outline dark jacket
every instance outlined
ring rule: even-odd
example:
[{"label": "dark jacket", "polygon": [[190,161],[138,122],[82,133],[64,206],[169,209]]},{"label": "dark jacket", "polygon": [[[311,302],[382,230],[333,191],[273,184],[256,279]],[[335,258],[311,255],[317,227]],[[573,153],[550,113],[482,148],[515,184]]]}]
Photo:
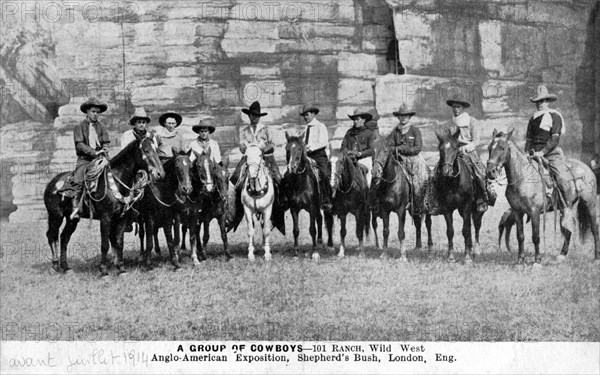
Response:
[{"label": "dark jacket", "polygon": [[396,151],[401,155],[409,156],[413,156],[419,154],[422,150],[422,138],[421,133],[419,129],[409,125],[409,129],[406,134],[403,134],[400,128],[396,127],[392,132],[388,140],[390,146],[395,148]]},{"label": "dark jacket", "polygon": [[96,131],[101,146],[95,149],[89,146],[89,123],[87,119],[84,119],[81,123],[76,126],[74,130],[74,140],[76,151],[76,155],[78,156],[78,160],[85,160],[89,161],[94,160],[95,152],[103,148],[106,148],[110,141],[109,135],[104,124],[98,122],[93,125]]},{"label": "dark jacket", "polygon": [[357,151],[361,153],[358,159],[372,156],[373,151],[372,149],[373,143],[377,136],[376,132],[372,129],[365,126],[359,128],[353,127],[348,130],[342,142],[341,146],[341,150],[352,151]]}]

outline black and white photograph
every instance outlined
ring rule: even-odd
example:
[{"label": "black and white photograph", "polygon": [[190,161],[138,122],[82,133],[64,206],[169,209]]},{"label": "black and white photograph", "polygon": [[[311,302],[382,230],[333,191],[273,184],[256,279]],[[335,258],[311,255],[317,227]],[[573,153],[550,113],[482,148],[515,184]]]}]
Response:
[{"label": "black and white photograph", "polygon": [[600,374],[600,0],[172,0],[43,0],[1,1],[0,15],[0,368],[4,374],[101,373],[381,373]]}]

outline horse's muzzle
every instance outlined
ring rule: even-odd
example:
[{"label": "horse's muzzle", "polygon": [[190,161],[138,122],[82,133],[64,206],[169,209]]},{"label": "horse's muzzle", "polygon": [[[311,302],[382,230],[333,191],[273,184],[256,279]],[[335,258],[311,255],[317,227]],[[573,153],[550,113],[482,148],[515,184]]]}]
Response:
[{"label": "horse's muzzle", "polygon": [[486,172],[487,178],[494,180],[498,177],[499,173],[500,166],[496,163],[488,161],[486,168]]},{"label": "horse's muzzle", "polygon": [[443,176],[448,177],[454,176],[453,175],[453,171],[451,166],[449,165],[444,165],[441,170]]}]

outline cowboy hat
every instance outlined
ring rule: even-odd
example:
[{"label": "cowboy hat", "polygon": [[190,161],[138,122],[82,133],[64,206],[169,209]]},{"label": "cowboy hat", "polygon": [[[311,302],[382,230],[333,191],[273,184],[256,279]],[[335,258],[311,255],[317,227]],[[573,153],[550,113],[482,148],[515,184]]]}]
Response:
[{"label": "cowboy hat", "polygon": [[195,133],[199,133],[201,129],[205,128],[208,129],[209,133],[212,134],[216,130],[215,126],[211,125],[213,118],[204,118],[199,121],[198,125],[194,125],[191,130],[195,132]]},{"label": "cowboy hat", "polygon": [[458,96],[454,96],[446,101],[447,106],[451,106],[455,104],[458,104],[464,107],[465,108],[469,108],[471,105],[471,103],[463,99],[462,97]]},{"label": "cowboy hat", "polygon": [[250,105],[249,109],[244,108],[242,111],[244,114],[251,115],[261,116],[265,116],[268,114],[266,113],[261,113],[261,106],[259,102],[255,101]]},{"label": "cowboy hat", "polygon": [[304,116],[306,113],[311,112],[315,114],[315,115],[319,113],[319,109],[316,107],[312,105],[304,105],[301,110],[300,115],[300,116]]},{"label": "cowboy hat", "polygon": [[137,108],[136,108],[134,113],[130,119],[129,120],[129,124],[131,125],[135,125],[135,121],[139,119],[145,119],[148,123],[151,122],[151,118],[147,115],[145,110],[143,107],[139,107]]},{"label": "cowboy hat", "polygon": [[416,114],[416,112],[411,110],[407,107],[406,103],[404,103],[399,107],[398,111],[394,111],[393,114],[395,116],[412,116]]},{"label": "cowboy hat", "polygon": [[557,95],[549,93],[547,87],[544,85],[539,85],[536,90],[536,96],[531,98],[530,97],[530,101],[535,103],[536,102],[546,99],[550,102],[556,101],[557,99]]},{"label": "cowboy hat", "polygon": [[100,109],[100,113],[102,113],[106,111],[108,107],[106,103],[102,103],[97,99],[93,97],[90,97],[87,101],[80,106],[80,109],[82,112],[87,114],[87,112],[90,108],[95,107]]},{"label": "cowboy hat", "polygon": [[359,108],[354,111],[353,115],[348,115],[349,118],[353,120],[358,117],[362,117],[365,118],[366,122],[371,120],[374,116],[370,113],[370,109],[366,108]]},{"label": "cowboy hat", "polygon": [[167,118],[174,118],[176,122],[176,127],[180,126],[182,122],[182,116],[179,114],[175,112],[171,111],[167,111],[166,113],[162,114],[159,118],[159,123],[161,126],[165,126],[164,124]]}]

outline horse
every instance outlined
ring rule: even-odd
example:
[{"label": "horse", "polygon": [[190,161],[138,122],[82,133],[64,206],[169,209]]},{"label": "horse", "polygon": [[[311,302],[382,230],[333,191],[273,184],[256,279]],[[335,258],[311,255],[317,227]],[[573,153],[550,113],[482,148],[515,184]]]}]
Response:
[{"label": "horse", "polygon": [[[531,160],[510,140],[513,130],[507,133],[497,132],[494,128],[493,138],[489,146],[489,157],[487,165],[487,176],[491,179],[496,179],[500,172],[501,168],[505,168],[507,181],[506,196],[511,207],[512,219],[516,221],[518,245],[518,257],[517,264],[524,264],[524,228],[523,215],[527,214],[531,220],[532,226],[532,239],[535,251],[535,259],[534,266],[541,267],[541,258],[539,250],[540,234],[540,216],[548,211],[545,202],[546,189],[538,165]],[[574,159],[567,159],[567,166],[576,179],[572,183],[574,194],[565,197],[567,203],[576,208],[581,238],[584,239],[586,234],[591,231],[595,245],[595,262],[600,263],[600,245],[598,235],[598,207],[596,201],[596,177],[590,168],[582,162]],[[559,262],[564,260],[568,252],[571,235],[571,231],[561,225],[561,231],[564,240],[560,255],[556,258]]]},{"label": "horse", "polygon": [[[135,189],[141,193],[144,187],[132,187],[138,171],[149,171],[152,178],[157,179],[163,178],[165,174],[163,167],[159,159],[157,148],[152,138],[144,137],[129,144],[108,162],[108,167],[101,171],[94,190],[84,189],[84,198],[89,197],[89,203],[84,204],[81,216],[100,220],[101,244],[101,262],[100,269],[102,276],[108,275],[108,259],[109,241],[115,252],[115,263],[120,273],[125,272],[123,257],[123,240],[125,227],[131,220],[129,208],[133,202],[131,201]],[[47,185],[44,192],[44,201],[48,214],[48,229],[46,234],[52,253],[52,264],[55,271],[70,272],[67,260],[67,247],[72,234],[76,229],[78,221],[70,219],[71,209],[71,198],[62,197],[58,191],[71,172],[63,172],[54,177]],[[66,223],[60,235],[60,260],[56,258],[60,227],[66,218]],[[92,215],[87,215],[86,209],[94,211]],[[85,181],[86,186],[92,182]],[[142,194],[135,194],[138,198]]]},{"label": "horse", "polygon": [[[294,248],[294,253],[297,254],[298,250],[298,238],[300,231],[298,225],[299,217],[299,212],[303,209],[309,213],[309,232],[312,238],[312,259],[316,261],[320,260],[320,255],[317,249],[317,244],[322,245],[322,226],[323,216],[320,208],[318,172],[312,168],[311,162],[307,155],[305,145],[301,137],[290,136],[286,131],[286,160],[288,173],[284,176],[282,193],[286,195],[289,207],[292,214],[293,222]],[[328,246],[333,247],[332,235],[333,219],[333,215],[329,212],[325,212],[326,229],[328,233]]]},{"label": "horse", "polygon": [[[137,221],[141,224],[139,233],[142,253],[142,261],[147,269],[151,269],[150,258],[153,247],[153,239],[156,246],[156,252],[160,254],[157,238],[159,227],[163,228],[169,251],[171,263],[177,271],[180,267],[178,257],[179,215],[183,208],[192,189],[191,176],[190,178],[191,163],[188,155],[182,154],[174,156],[164,163],[165,178],[146,187],[144,196],[136,205],[140,213]],[[144,234],[146,238],[146,246],[144,246]],[[175,232],[175,240],[173,236],[173,228]]]},{"label": "horse", "polygon": [[368,207],[368,189],[365,174],[353,161],[345,150],[340,153],[339,157],[332,157],[331,179],[330,183],[332,188],[333,207],[332,211],[340,220],[341,225],[340,230],[341,243],[339,248],[338,257],[345,257],[346,215],[351,212],[355,217],[356,221],[356,235],[359,241],[359,245],[360,257],[364,257],[364,247],[363,234],[369,235],[369,217],[370,211]]},{"label": "horse", "polygon": [[[229,200],[228,196],[229,184],[229,174],[228,169],[229,159],[226,159],[223,165],[214,163],[209,153],[196,154],[195,166],[197,175],[201,183],[202,188],[199,193],[200,205],[200,209],[198,215],[198,223],[196,237],[197,243],[200,244],[199,235],[201,225],[205,228],[200,253],[203,260],[207,260],[205,250],[210,237],[210,222],[216,218],[218,222],[221,234],[223,245],[223,250],[227,260],[232,258],[228,248],[228,240],[225,221]],[[190,240],[193,235],[190,232]],[[195,264],[197,259],[193,257]]]},{"label": "horse", "polygon": [[266,261],[271,260],[270,243],[270,236],[272,229],[271,217],[275,196],[274,183],[272,178],[262,156],[262,151],[256,144],[252,144],[247,147],[245,154],[247,158],[247,171],[245,180],[242,186],[241,199],[244,210],[244,215],[248,228],[248,259],[252,261],[255,259],[254,254],[254,246],[253,242],[254,234],[254,216],[260,217],[263,229],[263,243]]},{"label": "horse", "polygon": [[[396,212],[399,221],[398,230],[399,247],[401,256],[400,260],[406,263],[406,250],[403,246],[405,235],[404,227],[407,207],[411,200],[410,191],[410,184],[407,176],[400,162],[396,160],[392,151],[386,142],[386,138],[378,138],[373,147],[373,159],[372,184],[371,189],[375,189],[376,197],[379,203],[379,214],[383,220],[383,251],[380,258],[388,257],[388,248],[389,226],[390,212]],[[421,213],[412,215],[416,230],[416,249],[422,248],[421,236]],[[431,219],[426,220],[428,232],[428,245],[430,249],[433,244],[431,233]],[[376,213],[373,211],[373,224],[374,234],[377,244],[379,243],[376,232],[377,228]]]},{"label": "horse", "polygon": [[[463,219],[462,233],[465,241],[465,264],[471,264],[473,256],[473,252],[478,253],[479,237],[482,222],[483,212],[478,212],[475,202],[478,187],[475,186],[473,172],[468,164],[461,156],[459,152],[459,143],[457,139],[458,131],[451,135],[449,131],[435,133],[439,142],[438,147],[440,158],[436,170],[434,182],[438,190],[443,192],[439,198],[446,225],[446,231],[448,242],[447,260],[451,263],[455,261],[453,253],[453,238],[454,234],[453,221],[453,210],[458,210],[460,215]],[[475,228],[475,245],[473,242],[471,228],[471,220]]]}]

